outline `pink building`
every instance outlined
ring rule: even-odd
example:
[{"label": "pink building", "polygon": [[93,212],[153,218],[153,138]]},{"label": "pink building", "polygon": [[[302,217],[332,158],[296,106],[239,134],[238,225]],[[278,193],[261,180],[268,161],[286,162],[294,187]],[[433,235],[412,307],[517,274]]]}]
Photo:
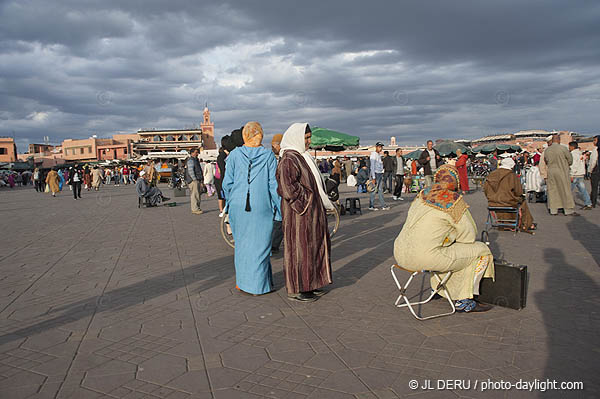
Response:
[{"label": "pink building", "polygon": [[17,152],[15,143],[13,138],[9,137],[0,137],[0,162],[17,162]]}]

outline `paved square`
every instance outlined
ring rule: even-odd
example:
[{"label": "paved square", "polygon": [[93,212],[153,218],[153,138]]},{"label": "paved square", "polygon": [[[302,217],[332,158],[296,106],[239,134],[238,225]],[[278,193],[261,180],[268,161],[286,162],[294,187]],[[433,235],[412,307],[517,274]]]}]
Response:
[{"label": "paved square", "polygon": [[[544,204],[530,204],[540,230],[536,235],[491,232],[493,254],[509,261],[528,265],[530,279],[526,309],[518,311],[498,307],[484,314],[460,314],[419,323],[407,310],[392,306],[398,292],[389,273],[393,245],[411,201],[393,202],[390,211],[368,212],[368,198],[362,194],[363,216],[343,216],[340,228],[333,240],[334,282],[328,294],[313,304],[289,302],[283,284],[281,255],[272,259],[277,292],[257,298],[235,291],[233,252],[220,237],[216,199],[203,200],[204,215],[190,215],[189,198],[176,198],[179,206],[139,209],[133,186],[103,186],[99,193],[83,191],[83,200],[74,202],[68,189],[56,198],[27,189],[0,190],[1,237],[0,270],[0,398],[357,398],[439,398],[600,397],[600,334],[600,209],[584,212],[582,217],[548,216]],[[584,381],[583,391],[481,390],[481,383],[491,381]],[[485,200],[480,191],[466,197],[480,229],[486,219]],[[410,380],[437,388],[438,379],[471,382],[469,389],[410,389]],[[435,301],[423,309],[424,314],[444,309],[444,301]],[[343,187],[341,199],[356,194]]]}]

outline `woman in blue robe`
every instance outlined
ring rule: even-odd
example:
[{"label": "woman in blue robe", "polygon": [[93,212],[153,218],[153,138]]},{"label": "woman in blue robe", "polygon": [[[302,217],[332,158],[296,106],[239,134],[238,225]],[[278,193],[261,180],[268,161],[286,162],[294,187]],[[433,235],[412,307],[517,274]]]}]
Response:
[{"label": "woman in blue robe", "polygon": [[272,291],[272,273],[270,260],[273,220],[281,221],[281,199],[277,192],[277,182],[276,177],[277,161],[272,151],[261,146],[263,134],[261,125],[257,122],[248,122],[243,129],[244,145],[233,150],[226,159],[227,166],[222,186],[225,194],[227,210],[235,244],[235,257],[236,285],[239,290],[254,295],[261,295]]},{"label": "woman in blue robe", "polygon": [[62,191],[62,188],[65,182],[65,180],[62,171],[60,171],[58,172],[59,180],[59,191]]}]

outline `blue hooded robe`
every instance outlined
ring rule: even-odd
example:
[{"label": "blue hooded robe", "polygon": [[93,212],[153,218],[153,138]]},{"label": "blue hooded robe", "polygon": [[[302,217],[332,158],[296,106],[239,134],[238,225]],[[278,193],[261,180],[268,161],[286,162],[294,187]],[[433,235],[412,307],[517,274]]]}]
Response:
[{"label": "blue hooded robe", "polygon": [[65,182],[65,180],[62,171],[60,171],[59,173],[58,171],[59,181],[59,191],[62,191],[62,188]]},{"label": "blue hooded robe", "polygon": [[277,161],[272,151],[263,147],[251,147],[243,146],[232,150],[226,160],[226,170],[224,179],[222,184],[227,202],[226,206],[235,243],[235,259],[236,281],[238,288],[245,292],[253,294],[263,294],[272,291],[272,275],[270,259],[271,247],[271,239],[274,220],[281,220],[281,199],[277,192],[277,182],[276,177]]}]

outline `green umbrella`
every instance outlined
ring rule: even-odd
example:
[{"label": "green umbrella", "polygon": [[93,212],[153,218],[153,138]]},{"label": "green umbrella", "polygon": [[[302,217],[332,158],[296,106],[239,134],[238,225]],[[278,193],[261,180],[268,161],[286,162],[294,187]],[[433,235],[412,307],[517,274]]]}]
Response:
[{"label": "green umbrella", "polygon": [[491,153],[498,149],[496,144],[491,143],[493,144],[486,144],[472,149],[472,152],[476,153],[480,153],[487,154]]},{"label": "green umbrella", "polygon": [[419,149],[417,150],[415,150],[407,154],[403,155],[403,158],[408,159],[414,160],[418,159],[423,151],[424,150]]},{"label": "green umbrella", "polygon": [[438,151],[441,156],[456,155],[456,150],[460,149],[464,155],[469,152],[468,148],[462,144],[451,141],[444,141],[434,147]]},{"label": "green umbrella", "polygon": [[332,130],[317,127],[312,130],[312,135],[310,148],[315,149],[320,149],[324,148],[328,150],[339,151],[349,148],[359,146],[359,137],[350,135]]},{"label": "green umbrella", "polygon": [[503,144],[492,143],[486,144],[472,149],[472,153],[479,153],[488,154],[493,152],[497,150],[499,153],[506,152],[513,152],[520,151],[521,147],[517,145]]}]

